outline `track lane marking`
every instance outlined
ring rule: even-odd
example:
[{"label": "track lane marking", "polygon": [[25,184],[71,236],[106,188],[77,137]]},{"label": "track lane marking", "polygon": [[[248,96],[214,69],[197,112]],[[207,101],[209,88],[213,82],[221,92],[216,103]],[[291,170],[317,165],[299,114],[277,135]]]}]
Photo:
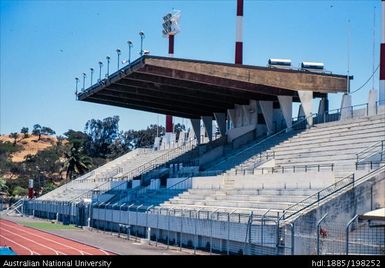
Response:
[{"label": "track lane marking", "polygon": [[[80,255],[91,255],[91,254],[80,249],[73,247],[69,245],[64,244],[46,237],[37,234],[32,233],[32,232],[30,233],[22,229],[32,229],[33,231],[37,231],[37,230],[20,225],[16,224],[14,224],[15,226],[14,226],[4,223],[4,221],[3,221],[0,223],[10,228],[18,230],[29,235],[33,235],[33,236],[41,238],[46,240],[57,244],[74,250],[80,253],[82,254]],[[43,233],[46,235],[48,234]],[[16,225],[18,227],[15,227]]]},{"label": "track lane marking", "polygon": [[61,255],[58,253],[61,253],[63,255],[67,255],[67,254],[44,245],[32,240],[25,237],[12,232],[3,228],[3,231],[5,231],[13,234],[14,235],[19,237],[23,239],[31,242],[40,246],[48,249],[54,252],[55,252],[56,255]]},{"label": "track lane marking", "polygon": [[33,251],[29,248],[27,248],[27,247],[16,242],[0,234],[0,238],[1,237],[4,239],[9,241],[14,244],[19,246],[20,247],[24,248],[30,252],[31,254],[29,255],[40,255],[40,254],[34,251]]}]

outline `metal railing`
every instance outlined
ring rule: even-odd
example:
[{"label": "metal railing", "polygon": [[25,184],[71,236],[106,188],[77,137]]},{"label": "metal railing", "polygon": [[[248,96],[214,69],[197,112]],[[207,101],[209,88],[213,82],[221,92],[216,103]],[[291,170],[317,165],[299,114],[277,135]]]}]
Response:
[{"label": "metal railing", "polygon": [[315,205],[319,205],[320,202],[337,194],[341,193],[344,189],[348,189],[350,186],[354,187],[368,179],[369,179],[385,171],[385,164],[377,169],[357,179],[355,177],[354,173],[347,176],[338,181],[331,185],[312,195],[301,201],[289,207],[284,210],[281,218],[286,221],[294,216],[299,214],[305,210],[310,208]]},{"label": "metal railing", "polygon": [[161,166],[163,166],[169,161],[177,156],[194,148],[195,146],[196,139],[191,139],[187,142],[188,143],[181,146],[175,148],[160,156],[129,171],[124,173],[116,178],[120,179],[125,178],[130,179],[146,172],[157,168]]},{"label": "metal railing", "polygon": [[[88,198],[92,197],[93,192],[98,191],[100,195],[112,189],[110,186],[113,181],[128,181],[135,177],[133,174],[140,175],[146,172],[160,167],[165,165],[169,161],[175,157],[175,152],[180,152],[180,154],[190,150],[194,148],[194,143],[195,139],[191,139],[188,143],[173,149],[162,155],[150,161],[123,174],[116,178],[114,178],[118,180],[113,180],[110,178],[101,184],[71,199],[70,202],[75,202],[82,198]],[[120,168],[117,169],[121,170]]]},{"label": "metal railing", "polygon": [[305,172],[310,172],[317,171],[315,172],[328,171],[334,171],[335,167],[335,163],[331,163],[329,164],[315,164],[303,165],[281,166],[274,167],[248,168],[238,168],[233,171],[229,171],[225,172],[228,174],[241,175],[248,175],[272,173],[281,173],[283,174],[288,173]]},{"label": "metal railing", "polygon": [[356,159],[357,163],[370,158],[378,154],[380,157],[380,161],[384,160],[383,159],[384,152],[385,146],[385,140],[382,140],[375,143],[356,154]]},{"label": "metal railing", "polygon": [[[267,141],[271,140],[273,138],[277,137],[282,134],[284,134],[290,132],[294,129],[298,130],[302,129],[303,129],[303,123],[305,123],[305,129],[308,124],[307,123],[308,118],[311,118],[317,115],[315,114],[311,114],[311,115],[300,120],[292,125],[292,126],[279,131],[271,135],[264,138],[251,146],[248,147],[240,151],[235,154],[232,154],[230,157],[226,158],[219,162],[214,165],[217,166],[228,161],[230,160],[228,159],[235,159],[241,155],[242,154],[246,152],[254,149]],[[274,159],[275,152],[274,151],[272,152],[267,151],[263,152],[260,152],[257,157],[257,159],[268,159],[272,155]],[[297,127],[301,128],[297,129]]]}]

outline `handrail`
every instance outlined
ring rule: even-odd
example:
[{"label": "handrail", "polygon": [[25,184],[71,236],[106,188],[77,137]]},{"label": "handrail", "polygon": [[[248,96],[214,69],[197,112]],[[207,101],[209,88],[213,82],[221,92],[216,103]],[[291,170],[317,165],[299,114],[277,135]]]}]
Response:
[{"label": "handrail", "polygon": [[367,109],[368,107],[368,103],[364,103],[360,104],[352,105],[340,108],[334,109],[327,111],[325,111],[326,113],[331,114],[331,112],[335,112],[336,111],[337,113],[341,113],[343,111],[341,110],[351,109],[351,111],[354,111],[354,108],[359,107],[366,106]]},{"label": "handrail", "polygon": [[[285,220],[290,218],[315,204],[319,204],[323,200],[339,192],[343,189],[351,185],[356,186],[365,180],[380,173],[385,171],[385,165],[384,165],[373,171],[368,173],[361,177],[357,179],[355,179],[354,173],[351,174],[334,183],[310,196],[283,210],[283,215],[280,217]],[[301,207],[290,214],[289,214],[291,210],[296,207]],[[336,189],[338,184],[343,184]],[[322,196],[322,192],[326,192],[326,194]],[[348,182],[343,182],[346,181]]]},{"label": "handrail", "polygon": [[[284,133],[286,133],[293,129],[293,127],[299,125],[299,124],[304,122],[307,121],[308,118],[311,118],[317,115],[316,113],[310,113],[312,114],[295,123],[290,127],[288,127],[273,134],[266,137],[255,144],[242,150],[235,154],[233,154],[229,157],[232,158],[234,158],[245,152],[254,148],[265,142],[270,139]],[[216,166],[221,164],[227,161],[229,158],[226,158],[214,165]],[[267,154],[267,158],[269,153],[270,152],[266,151],[265,150],[265,154]],[[259,154],[261,159],[262,156],[262,153],[264,152],[262,152]],[[274,156],[274,152],[273,150],[273,154]]]},{"label": "handrail", "polygon": [[363,160],[370,157],[371,156],[380,152],[384,152],[385,146],[384,148],[385,142],[385,140],[382,140],[378,141],[361,151],[356,154],[357,160],[357,164],[360,160],[360,156],[361,157],[364,156],[368,153],[372,151],[374,149],[378,147],[381,147],[381,149],[377,151],[376,150],[373,154],[366,156],[367,157],[361,159],[362,160]]},{"label": "handrail", "polygon": [[116,178],[120,179],[127,176],[127,174],[131,174],[127,177],[131,178],[132,178],[134,173],[142,169],[142,172],[150,170],[148,168],[144,168],[145,166],[149,166],[149,168],[154,168],[154,165],[162,165],[166,163],[164,163],[160,164],[156,162],[161,159],[166,159],[167,161],[171,159],[170,157],[173,153],[179,151],[177,150],[182,150],[182,151],[187,148],[192,148],[194,147],[193,142],[197,140],[194,138],[195,139],[190,139],[187,143],[177,147],[169,151],[165,154],[163,154],[156,158],[146,163],[142,164],[142,165],[122,174]]},{"label": "handrail", "polygon": [[[273,173],[282,173],[284,174],[286,170],[290,171],[291,169],[294,174],[297,170],[301,170],[301,169],[305,170],[306,173],[309,169],[310,172],[312,168],[317,168],[317,171],[321,171],[322,168],[330,168],[331,171],[333,171],[336,165],[333,163],[330,163],[326,164],[319,164],[299,165],[284,166],[266,167],[261,167],[263,168],[255,167],[256,168],[250,167],[246,167],[236,168],[234,172],[235,172],[235,175],[241,174],[245,175],[246,171],[253,171],[253,173],[256,171],[262,171],[262,173],[265,171]],[[231,173],[231,171],[227,171],[227,173]]]},{"label": "handrail", "polygon": [[[187,144],[182,145],[173,149],[174,150],[169,151],[165,154],[163,154],[160,156],[156,158],[151,160],[151,161],[146,163],[127,172],[126,174],[131,172],[132,174],[136,171],[141,169],[144,166],[157,160],[162,159],[162,157],[169,157],[171,153],[188,146],[191,145],[190,149],[191,148],[193,147],[192,143],[197,139],[190,139]],[[79,195],[74,198],[71,199],[70,202],[73,202],[82,197],[85,196],[89,195],[93,191],[97,189],[99,189],[112,181],[108,180],[103,183]],[[122,175],[117,178],[123,181],[122,178],[127,176]],[[104,193],[112,189],[112,188],[106,190],[105,189]],[[144,169],[141,171],[144,172],[148,170]],[[151,168],[154,168],[154,164],[152,164]],[[113,187],[114,188],[119,186],[117,186]]]}]

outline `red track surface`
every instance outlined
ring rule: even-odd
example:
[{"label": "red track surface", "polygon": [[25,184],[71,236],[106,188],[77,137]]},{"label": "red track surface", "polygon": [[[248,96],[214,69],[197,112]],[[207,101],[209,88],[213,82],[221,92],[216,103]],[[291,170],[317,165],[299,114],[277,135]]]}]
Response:
[{"label": "red track surface", "polygon": [[112,253],[90,246],[70,240],[54,235],[31,228],[23,226],[13,222],[5,220],[0,220],[0,246],[9,246],[19,255],[113,255]]}]

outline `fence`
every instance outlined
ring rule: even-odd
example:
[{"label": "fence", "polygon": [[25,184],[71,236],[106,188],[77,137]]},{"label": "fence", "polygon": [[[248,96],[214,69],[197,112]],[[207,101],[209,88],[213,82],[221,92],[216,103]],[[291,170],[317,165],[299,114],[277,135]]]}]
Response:
[{"label": "fence", "polygon": [[360,254],[371,255],[385,255],[385,227],[384,222],[377,224],[367,220],[361,220],[356,216],[350,219],[340,220],[333,220],[326,214],[317,221],[307,218],[306,220],[298,219],[291,225],[284,226],[285,240],[285,254],[321,255],[356,255]]}]

